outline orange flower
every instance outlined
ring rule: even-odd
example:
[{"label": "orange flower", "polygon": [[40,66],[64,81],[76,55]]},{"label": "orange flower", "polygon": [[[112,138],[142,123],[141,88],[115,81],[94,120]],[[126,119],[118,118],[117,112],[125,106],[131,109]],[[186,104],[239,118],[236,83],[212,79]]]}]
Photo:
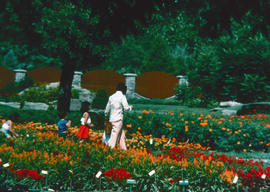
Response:
[{"label": "orange flower", "polygon": [[240,145],[240,141],[237,141],[237,144]]},{"label": "orange flower", "polygon": [[141,111],[144,113],[142,114],[146,114],[150,113],[146,110]]},{"label": "orange flower", "polygon": [[222,130],[225,131],[227,129],[223,127]]},{"label": "orange flower", "polygon": [[263,144],[265,143],[262,141],[260,141],[261,146]]},{"label": "orange flower", "polygon": [[138,116],[139,119],[143,118],[141,117],[143,116]]},{"label": "orange flower", "polygon": [[132,126],[132,124],[127,124],[126,126],[127,128],[131,128]]},{"label": "orange flower", "polygon": [[209,128],[209,132],[212,132],[214,130],[210,129]]},{"label": "orange flower", "polygon": [[188,132],[188,126],[186,124],[185,128],[185,132]]},{"label": "orange flower", "polygon": [[234,172],[231,170],[227,168],[226,168],[225,172],[221,174],[221,177],[227,181],[227,182],[232,183],[232,179],[234,175]]},{"label": "orange flower", "polygon": [[169,131],[172,131],[172,128],[169,128]]},{"label": "orange flower", "polygon": [[180,113],[179,115],[180,117],[183,116],[183,113]]}]

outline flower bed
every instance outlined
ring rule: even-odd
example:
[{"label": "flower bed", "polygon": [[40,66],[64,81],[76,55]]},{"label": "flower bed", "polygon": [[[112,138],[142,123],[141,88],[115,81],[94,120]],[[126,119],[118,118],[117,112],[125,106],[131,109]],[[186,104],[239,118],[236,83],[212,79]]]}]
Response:
[{"label": "flower bed", "polygon": [[266,152],[270,150],[270,125],[269,127],[270,117],[263,114],[240,116],[232,116],[224,117],[211,114],[206,115],[193,113],[188,115],[181,113],[177,114],[170,112],[163,114],[158,114],[150,110],[144,110],[142,114],[133,113],[126,115],[125,122],[129,132],[134,133],[139,132],[143,135],[151,135],[154,137],[158,137],[162,136],[184,142],[188,141],[192,143],[200,143],[201,145],[210,147],[214,150],[225,151],[264,151]]},{"label": "flower bed", "polygon": [[[82,144],[78,142],[74,135],[78,130],[77,126],[71,128],[67,139],[58,138],[55,125],[50,125],[29,122],[31,123],[17,124],[14,128],[21,136],[15,140],[8,140],[0,133],[0,157],[2,161],[0,166],[2,186],[14,186],[18,184],[26,186],[32,189],[48,188],[61,191],[70,190],[91,190],[104,189],[123,191],[127,191],[129,186],[126,183],[126,179],[136,179],[136,184],[132,189],[136,191],[177,191],[179,180],[189,179],[189,190],[194,191],[212,190],[215,191],[231,191],[236,190],[237,185],[232,182],[233,178],[238,174],[239,179],[237,183],[240,191],[247,190],[265,191],[269,189],[270,181],[270,167],[264,167],[263,162],[247,161],[224,155],[219,155],[212,153],[209,154],[208,149],[198,144],[179,143],[174,139],[170,139],[165,137],[159,138],[137,134],[129,135],[130,139],[127,139],[128,151],[124,152],[117,149],[112,150],[102,144],[101,143],[102,132],[90,130],[90,142]],[[102,172],[101,177],[97,179],[96,175],[100,171]],[[155,175],[148,174],[155,169]],[[44,170],[49,173],[44,175]],[[5,166],[7,162],[11,165]]]}]

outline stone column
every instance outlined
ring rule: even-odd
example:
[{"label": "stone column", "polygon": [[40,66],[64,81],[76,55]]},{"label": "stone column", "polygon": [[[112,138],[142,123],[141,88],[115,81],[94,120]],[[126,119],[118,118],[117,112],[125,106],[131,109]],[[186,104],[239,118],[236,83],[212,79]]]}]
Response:
[{"label": "stone column", "polygon": [[134,97],[136,82],[136,77],[137,75],[133,73],[126,73],[125,75],[124,73],[125,79],[125,83],[127,87],[127,91],[126,96],[130,98],[130,97]]},{"label": "stone column", "polygon": [[26,74],[27,71],[22,69],[16,69],[15,71],[14,69],[15,75],[15,81],[16,83],[19,82],[25,78]]},{"label": "stone column", "polygon": [[175,76],[178,78],[179,82],[179,86],[181,87],[182,86],[186,86],[187,88],[188,84],[188,77],[187,76],[177,75],[179,76]]},{"label": "stone column", "polygon": [[83,73],[79,71],[75,71],[74,74],[72,83],[72,87],[81,87],[81,78]]}]

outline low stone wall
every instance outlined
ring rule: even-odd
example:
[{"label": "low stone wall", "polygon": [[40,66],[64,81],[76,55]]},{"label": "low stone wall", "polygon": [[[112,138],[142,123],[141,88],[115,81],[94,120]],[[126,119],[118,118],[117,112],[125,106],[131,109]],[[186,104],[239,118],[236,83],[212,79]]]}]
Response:
[{"label": "low stone wall", "polygon": [[[121,82],[125,83],[127,87],[127,97],[130,98],[173,98],[175,93],[175,89],[177,85],[182,86],[188,86],[188,81],[187,76],[177,75],[179,76],[174,76],[170,74],[162,72],[147,72],[148,76],[144,74],[139,75],[132,73],[126,73],[122,75],[112,71],[104,70],[97,70],[84,73],[75,70],[72,84],[72,88],[77,87],[89,89],[96,91],[99,89],[105,89],[109,95],[113,93],[117,84]],[[18,82],[25,78],[26,75],[32,77],[34,81],[42,84],[60,81],[61,70],[59,69],[51,68],[41,68],[28,71],[22,69],[18,69],[13,71],[9,70],[16,77],[13,77],[15,82]]]}]

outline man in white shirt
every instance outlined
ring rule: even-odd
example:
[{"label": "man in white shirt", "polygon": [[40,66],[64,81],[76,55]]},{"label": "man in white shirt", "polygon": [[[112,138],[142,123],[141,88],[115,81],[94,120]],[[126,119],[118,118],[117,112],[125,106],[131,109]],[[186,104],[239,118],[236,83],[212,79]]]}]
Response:
[{"label": "man in white shirt", "polygon": [[110,121],[112,125],[112,129],[110,137],[108,144],[111,148],[115,148],[115,147],[117,143],[118,137],[120,137],[120,143],[119,141],[120,149],[124,150],[127,150],[125,140],[125,133],[122,129],[123,119],[123,111],[130,110],[132,110],[133,106],[128,104],[127,100],[125,95],[126,93],[127,88],[124,83],[119,83],[116,88],[116,92],[112,95],[109,98],[105,111],[105,118],[108,118],[108,114],[110,114],[109,117],[109,121]]}]

